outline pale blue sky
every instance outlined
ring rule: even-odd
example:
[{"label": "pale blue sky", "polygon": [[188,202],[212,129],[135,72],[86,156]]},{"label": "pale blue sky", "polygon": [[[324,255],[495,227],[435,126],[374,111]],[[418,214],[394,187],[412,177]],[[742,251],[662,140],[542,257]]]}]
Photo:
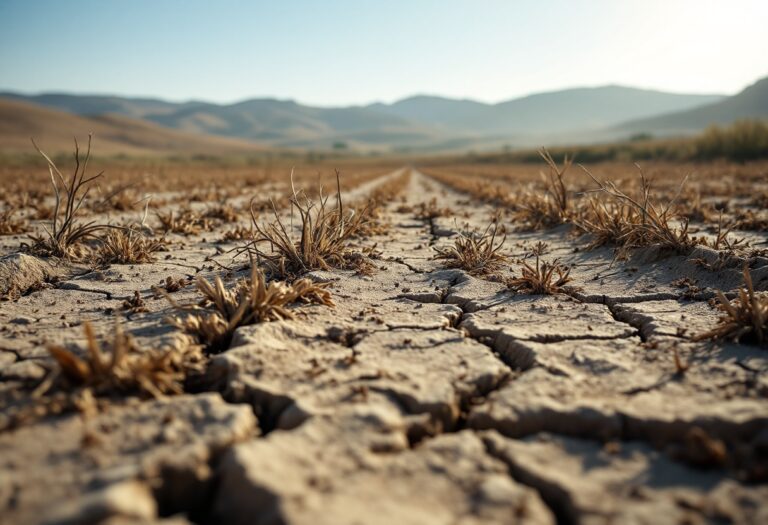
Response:
[{"label": "pale blue sky", "polygon": [[596,0],[508,1],[499,0],[279,1],[195,0],[0,0],[0,89],[30,92],[55,91],[161,97],[178,101],[192,98],[226,103],[252,97],[274,96],[316,105],[344,105],[393,100],[419,92],[494,102],[538,91],[613,83],[681,92],[732,93],[768,73],[768,0]]}]

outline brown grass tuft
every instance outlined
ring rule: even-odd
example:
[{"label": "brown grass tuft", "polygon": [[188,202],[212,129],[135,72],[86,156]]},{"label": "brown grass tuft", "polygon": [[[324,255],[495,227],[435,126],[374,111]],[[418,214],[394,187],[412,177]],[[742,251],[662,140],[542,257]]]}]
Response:
[{"label": "brown grass tuft", "polygon": [[[300,233],[297,238],[291,224],[287,229],[280,217],[276,207],[272,207],[275,221],[263,227],[257,219],[255,212],[251,212],[253,226],[256,232],[256,237],[247,247],[261,261],[266,263],[271,273],[282,276],[297,275],[316,269],[346,268],[349,250],[348,242],[359,230],[367,218],[361,213],[345,213],[340,190],[339,176],[337,171],[337,205],[332,209],[328,204],[328,197],[323,196],[321,187],[319,202],[312,201],[302,192],[297,192],[293,186],[293,173],[291,177],[292,195],[290,200],[292,209],[298,212],[300,223]],[[259,249],[259,243],[268,243],[270,248],[269,252]]]},{"label": "brown grass tuft", "polygon": [[587,232],[596,234],[605,241],[611,240],[625,251],[640,247],[657,246],[674,250],[679,253],[688,253],[697,242],[688,234],[688,219],[676,212],[675,203],[681,192],[685,183],[684,179],[674,197],[665,204],[654,202],[651,192],[651,185],[638,165],[641,184],[640,197],[634,198],[624,193],[612,181],[600,181],[585,168],[580,166],[599,187],[598,191],[611,200],[613,204],[607,204],[600,201],[592,201],[592,213],[581,219],[578,224]]},{"label": "brown grass tuft", "polygon": [[[506,239],[506,235],[503,231],[503,227],[495,222],[488,225],[483,232],[470,232],[466,235],[459,232],[453,246],[445,248],[434,248],[437,254],[434,258],[446,261],[446,266],[450,268],[460,268],[474,275],[485,275],[497,271],[508,258],[500,252]],[[497,234],[501,234],[501,238],[497,240]]]},{"label": "brown grass tuft", "polygon": [[226,289],[220,278],[216,277],[212,284],[200,276],[195,284],[204,297],[203,305],[209,305],[214,309],[180,318],[176,317],[170,319],[171,323],[192,336],[212,353],[223,351],[228,347],[234,332],[237,327],[265,321],[271,321],[294,318],[294,314],[288,307],[292,303],[319,304],[327,306],[334,306],[330,293],[322,283],[316,283],[308,279],[300,279],[291,284],[274,281],[267,283],[263,273],[254,265],[252,267],[250,279],[241,280],[233,289]]},{"label": "brown grass tuft", "polygon": [[762,345],[768,342],[768,294],[761,292],[755,292],[748,267],[745,265],[743,272],[744,276],[745,287],[740,289],[738,296],[733,302],[728,300],[721,291],[717,290],[718,309],[724,313],[719,319],[716,327],[711,330],[693,337],[693,341],[710,340],[730,340],[738,342],[743,340],[755,342]]},{"label": "brown grass tuft", "polygon": [[570,270],[561,264],[556,259],[553,263],[541,262],[539,256],[536,256],[535,266],[529,265],[526,261],[522,261],[521,271],[522,273],[521,277],[511,279],[507,282],[508,287],[516,291],[533,295],[551,295],[563,292],[566,284],[573,280],[569,277]]},{"label": "brown grass tuft", "polygon": [[100,265],[119,264],[141,264],[155,262],[155,252],[163,250],[166,243],[162,240],[148,239],[141,233],[132,229],[111,229],[102,239],[97,254],[97,260]]},{"label": "brown grass tuft", "polygon": [[545,148],[538,152],[548,166],[548,174],[540,173],[545,185],[546,190],[544,194],[531,192],[518,196],[515,202],[517,208],[514,215],[514,219],[523,223],[527,229],[551,228],[567,222],[570,218],[570,202],[567,189],[563,180],[564,176],[572,164],[572,160],[565,156],[562,167],[558,166],[552,157]]},{"label": "brown grass tuft", "polygon": [[27,220],[14,218],[14,215],[19,211],[12,207],[0,212],[0,235],[12,235],[26,232],[28,228]]},{"label": "brown grass tuft", "polygon": [[116,321],[113,340],[108,343],[98,342],[89,323],[84,323],[83,328],[86,339],[86,351],[83,357],[59,345],[52,345],[47,348],[56,365],[32,394],[33,404],[13,415],[11,424],[17,424],[27,419],[76,410],[90,413],[99,410],[99,399],[105,400],[118,396],[132,396],[160,398],[169,395],[183,393],[186,379],[202,372],[205,360],[199,346],[191,345],[158,349],[141,349],[135,342],[132,337],[124,333],[120,324]]},{"label": "brown grass tuft", "polygon": [[184,235],[193,235],[204,231],[208,231],[212,229],[212,224],[210,219],[199,214],[188,208],[184,208],[177,211],[171,210],[167,212],[156,212],[156,215],[161,224],[163,231],[167,233],[169,232],[178,233]]},{"label": "brown grass tuft", "polygon": [[439,207],[437,203],[437,198],[433,198],[427,202],[422,202],[416,205],[415,214],[415,218],[419,220],[432,220],[439,217],[448,216],[452,215],[453,213],[451,209],[447,207]]},{"label": "brown grass tuft", "polygon": [[81,243],[88,238],[94,237],[96,233],[110,226],[92,221],[84,223],[79,222],[77,215],[92,187],[92,182],[101,177],[103,172],[91,177],[85,177],[90,157],[92,136],[89,134],[88,145],[84,158],[81,159],[79,146],[76,139],[74,152],[75,166],[74,171],[67,182],[53,161],[33,142],[34,146],[47,162],[52,186],[54,191],[55,203],[50,228],[45,228],[45,236],[29,235],[34,244],[27,247],[29,251],[37,255],[67,258],[81,258],[91,251]]}]

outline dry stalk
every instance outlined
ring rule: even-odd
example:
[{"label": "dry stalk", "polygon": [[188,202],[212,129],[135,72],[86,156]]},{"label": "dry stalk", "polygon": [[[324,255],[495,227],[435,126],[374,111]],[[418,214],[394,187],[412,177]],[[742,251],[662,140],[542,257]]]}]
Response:
[{"label": "dry stalk", "polygon": [[[336,173],[337,186],[336,207],[332,209],[328,204],[328,197],[323,196],[321,187],[319,201],[311,201],[304,192],[297,192],[293,185],[293,171],[291,177],[292,195],[290,199],[291,209],[298,212],[300,224],[300,234],[297,238],[291,225],[287,228],[281,220],[276,205],[272,204],[274,221],[264,226],[258,222],[255,210],[251,210],[252,223],[255,231],[255,239],[246,246],[247,250],[259,260],[266,263],[270,272],[281,276],[301,274],[316,269],[328,270],[332,268],[343,268],[347,267],[348,242],[360,229],[366,219],[362,213],[353,213],[345,214],[340,188],[339,173]],[[259,247],[259,243],[268,243],[270,248],[268,252]]]},{"label": "dry stalk", "polygon": [[550,295],[560,293],[564,291],[563,287],[572,280],[569,276],[570,270],[562,265],[556,260],[551,263],[545,261],[541,262],[538,254],[536,258],[535,266],[531,266],[525,261],[522,262],[521,273],[521,277],[511,279],[507,282],[508,287],[516,291],[533,295]]},{"label": "dry stalk", "polygon": [[[453,245],[445,248],[434,248],[437,254],[434,258],[446,261],[446,266],[450,268],[460,268],[474,275],[485,275],[499,270],[502,264],[507,261],[507,257],[500,252],[506,239],[503,229],[497,222],[491,222],[482,233],[476,232],[470,232],[466,234],[459,232]],[[502,237],[497,240],[499,233]]]},{"label": "dry stalk", "polygon": [[28,249],[38,255],[68,258],[81,258],[90,251],[82,243],[85,239],[94,237],[96,233],[110,226],[92,221],[82,223],[78,221],[78,214],[92,187],[91,183],[102,176],[103,172],[88,178],[86,173],[90,156],[92,135],[89,134],[88,145],[84,158],[81,159],[79,146],[75,138],[75,168],[68,182],[53,161],[32,141],[35,148],[47,162],[52,186],[54,191],[55,201],[50,227],[45,227],[45,236],[29,235],[33,243]]},{"label": "dry stalk", "polygon": [[294,318],[294,312],[287,307],[294,303],[315,304],[334,306],[331,296],[324,283],[316,283],[306,278],[300,279],[291,284],[274,281],[267,283],[263,273],[253,264],[250,279],[241,280],[233,289],[226,289],[221,279],[217,276],[212,283],[201,277],[196,280],[197,289],[204,295],[203,306],[209,306],[213,308],[200,312],[194,312],[182,318],[174,317],[170,319],[171,323],[194,337],[211,353],[217,353],[227,349],[236,327],[262,322]]},{"label": "dry stalk", "polygon": [[744,340],[752,341],[762,345],[768,342],[768,295],[763,292],[755,292],[751,276],[746,264],[743,271],[745,286],[739,289],[738,297],[733,301],[729,301],[721,291],[717,291],[718,308],[723,314],[719,319],[717,325],[711,330],[697,335],[691,338],[695,341],[708,340],[730,340],[738,342]]}]

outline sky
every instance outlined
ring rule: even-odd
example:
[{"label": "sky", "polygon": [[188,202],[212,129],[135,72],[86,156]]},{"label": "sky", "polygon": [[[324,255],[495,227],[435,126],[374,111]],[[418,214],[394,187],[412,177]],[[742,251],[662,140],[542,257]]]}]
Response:
[{"label": "sky", "polygon": [[532,93],[572,87],[617,84],[683,93],[734,93],[768,73],[768,1],[764,0],[517,0],[355,0],[240,1],[236,0],[0,0],[0,89],[26,93],[59,92],[155,97],[175,101],[195,99],[227,104],[249,98],[274,97],[320,106],[355,105],[378,101],[391,102],[417,93],[496,102]]}]

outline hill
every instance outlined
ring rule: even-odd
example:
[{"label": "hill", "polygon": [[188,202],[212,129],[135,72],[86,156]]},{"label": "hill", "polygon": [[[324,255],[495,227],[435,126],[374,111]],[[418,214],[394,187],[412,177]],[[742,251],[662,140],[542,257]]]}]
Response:
[{"label": "hill", "polygon": [[676,94],[618,86],[604,86],[589,88],[575,88],[531,95],[492,105],[468,100],[456,100],[437,97],[419,96],[405,99],[390,105],[378,104],[368,107],[378,111],[415,121],[456,131],[494,135],[504,134],[549,135],[572,131],[591,130],[613,125],[627,120],[691,108],[723,99],[721,95],[694,95]]},{"label": "hill", "polygon": [[495,104],[430,96],[409,97],[391,104],[376,103],[372,105],[322,108],[303,105],[291,100],[264,98],[223,105],[203,102],[172,103],[161,100],[102,96],[51,94],[28,96],[13,94],[9,96],[86,116],[108,113],[143,119],[165,127],[192,133],[214,135],[258,141],[272,146],[328,149],[338,147],[383,151],[402,150],[438,151],[498,147],[511,143],[517,146],[582,140],[604,136],[594,134],[631,119],[653,116],[672,111],[685,110],[722,99],[720,95],[682,95],[617,86],[570,89],[532,95]]},{"label": "hill", "polygon": [[643,132],[658,135],[667,135],[690,134],[702,130],[712,124],[728,124],[739,119],[768,119],[768,76],[749,86],[739,93],[723,100],[686,111],[676,112],[653,118],[647,118],[628,122],[616,127],[615,131],[624,135]]},{"label": "hill", "polygon": [[76,115],[17,100],[0,98],[0,151],[7,152],[32,151],[31,136],[46,151],[52,153],[72,151],[73,135],[83,140],[89,132],[94,132],[96,151],[99,155],[125,154],[140,155],[167,154],[242,154],[263,151],[263,147],[248,141],[208,136],[164,128],[156,124],[119,115],[108,114],[90,117]]}]

